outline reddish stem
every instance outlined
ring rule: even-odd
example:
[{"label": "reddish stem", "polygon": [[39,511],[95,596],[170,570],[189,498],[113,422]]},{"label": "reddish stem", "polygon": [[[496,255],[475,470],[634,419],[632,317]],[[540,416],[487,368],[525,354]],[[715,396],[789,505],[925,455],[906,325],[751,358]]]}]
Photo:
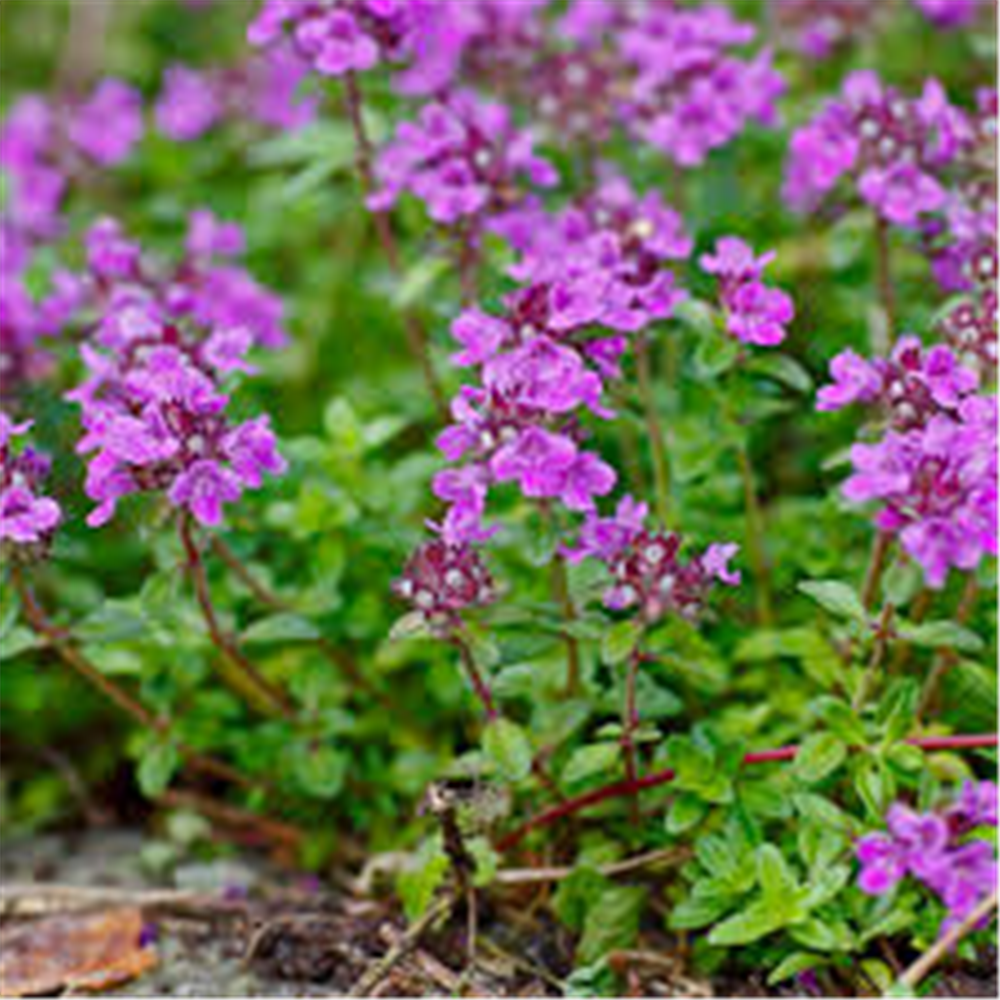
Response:
[{"label": "reddish stem", "polygon": [[206,570],[199,547],[194,538],[190,518],[183,514],[178,521],[179,534],[198,604],[213,644],[222,654],[216,665],[223,681],[251,707],[265,715],[295,719],[294,707],[284,694],[266,679],[242,651],[234,638],[226,634],[219,621],[211,597]]},{"label": "reddish stem", "polygon": [[475,693],[482,705],[487,719],[491,722],[497,719],[499,715],[490,689],[478,667],[471,649],[464,637],[456,633],[452,637],[453,643],[459,651],[463,666]]},{"label": "reddish stem", "polygon": [[[507,851],[514,847],[532,830],[544,827],[591,806],[615,798],[634,795],[644,790],[668,784],[675,776],[675,772],[669,768],[637,778],[633,781],[627,780],[606,785],[563,802],[535,815],[501,838],[496,846],[499,851]],[[912,738],[903,742],[926,751],[962,750],[997,747],[998,734],[975,734],[950,736]],[[771,762],[787,761],[794,758],[800,748],[795,745],[747,753],[742,762],[747,766]]]}]

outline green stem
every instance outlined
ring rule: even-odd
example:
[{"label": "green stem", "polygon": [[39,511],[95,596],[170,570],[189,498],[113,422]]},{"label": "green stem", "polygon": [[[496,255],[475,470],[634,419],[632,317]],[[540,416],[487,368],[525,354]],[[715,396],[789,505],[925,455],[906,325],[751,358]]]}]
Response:
[{"label": "green stem", "polygon": [[897,326],[897,315],[895,289],[892,273],[890,237],[887,222],[876,211],[875,218],[876,277],[880,302],[886,321],[889,345],[895,341]]},{"label": "green stem", "polygon": [[657,516],[665,528],[669,519],[670,471],[669,460],[665,445],[665,437],[656,406],[653,389],[648,339],[640,333],[635,342],[637,381],[649,439],[654,476]]},{"label": "green stem", "polygon": [[[948,649],[939,651],[936,657],[923,687],[917,711],[917,718],[922,719],[934,707],[941,682],[958,661],[958,655],[952,650]],[[963,626],[972,615],[978,595],[978,584],[974,574],[969,572],[955,615],[955,621]]]},{"label": "green stem", "polygon": [[852,701],[852,708],[856,711],[860,711],[866,703],[884,660],[891,633],[892,620],[895,614],[895,606],[890,602],[886,602],[880,614],[876,628],[871,657],[859,684],[858,688]]},{"label": "green stem", "polygon": [[770,579],[766,549],[766,530],[764,516],[757,492],[754,472],[746,444],[741,441],[737,447],[737,459],[743,488],[747,533],[747,547],[756,586],[757,618],[760,625],[767,627],[773,623],[773,614]]}]

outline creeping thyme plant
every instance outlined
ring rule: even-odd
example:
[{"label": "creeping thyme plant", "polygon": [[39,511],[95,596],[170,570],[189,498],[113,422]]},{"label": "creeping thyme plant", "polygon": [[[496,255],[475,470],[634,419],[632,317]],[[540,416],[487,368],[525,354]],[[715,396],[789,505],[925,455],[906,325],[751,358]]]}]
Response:
[{"label": "creeping thyme plant", "polygon": [[[45,747],[67,747],[80,781],[161,812],[233,817],[288,864],[325,874],[385,853],[403,912],[415,922],[448,895],[474,965],[477,932],[515,905],[560,926],[570,956],[550,972],[566,994],[619,993],[652,951],[699,975],[749,974],[815,994],[876,994],[981,958],[996,900],[996,120],[993,4],[972,2],[613,3],[608,0],[285,0],[127,5],[91,57],[56,45],[63,4],[4,3],[2,294],[0,298],[0,543],[3,555],[3,823],[22,833],[72,818],[79,789],[41,763]],[[425,803],[461,786],[470,804],[459,828]],[[556,867],[563,877],[513,885],[503,871]],[[937,947],[939,964],[910,965]]]}]

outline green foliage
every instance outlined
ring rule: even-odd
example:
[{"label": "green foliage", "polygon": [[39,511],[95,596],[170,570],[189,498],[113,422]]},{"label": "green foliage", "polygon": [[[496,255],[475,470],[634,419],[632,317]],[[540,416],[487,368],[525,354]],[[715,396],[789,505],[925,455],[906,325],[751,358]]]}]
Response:
[{"label": "green foliage", "polygon": [[[911,10],[889,12],[893,29],[820,66],[780,54],[793,96],[775,133],[756,130],[669,180],[662,162],[616,139],[603,152],[634,182],[681,204],[697,250],[676,268],[689,297],[649,335],[654,397],[669,463],[668,524],[693,552],[716,540],[739,542],[743,585],[709,601],[704,615],[647,622],[600,606],[608,575],[592,561],[565,567],[570,617],[552,571],[580,519],[494,488],[490,515],[503,529],[488,555],[502,598],[467,618],[463,634],[501,714],[486,721],[453,645],[391,595],[391,585],[437,510],[430,481],[444,465],[435,441],[443,425],[407,345],[406,312],[429,332],[429,358],[451,395],[459,386],[448,329],[462,302],[452,240],[410,204],[393,215],[400,272],[388,268],[360,199],[353,133],[329,82],[314,82],[322,117],[304,130],[263,135],[245,121],[184,145],[150,134],[126,169],[105,174],[67,202],[65,251],[45,247],[27,275],[31,294],[44,294],[59,263],[80,263],[80,236],[95,216],[114,213],[166,260],[178,252],[188,211],[203,205],[245,227],[250,270],[285,300],[292,343],[283,352],[254,354],[262,373],[238,404],[272,414],[290,470],[233,508],[222,530],[198,534],[218,629],[207,624],[168,510],[153,499],[123,501],[120,518],[98,532],[85,527],[77,414],[62,395],[80,376],[76,329],[51,339],[53,376],[26,399],[40,446],[55,456],[53,479],[68,516],[48,561],[22,571],[58,632],[92,663],[98,683],[59,658],[57,643],[33,630],[7,576],[0,611],[4,769],[0,779],[0,827],[19,834],[78,820],[79,784],[152,802],[195,781],[227,804],[293,825],[302,832],[300,864],[325,871],[342,837],[406,862],[395,887],[408,920],[423,915],[456,878],[427,788],[450,781],[466,797],[458,811],[477,893],[499,892],[502,869],[540,863],[574,868],[532,912],[547,911],[573,945],[567,995],[608,996],[620,987],[608,955],[635,947],[647,929],[691,932],[698,969],[760,970],[776,985],[828,966],[866,992],[892,992],[894,973],[881,960],[881,938],[918,950],[934,939],[943,913],[933,896],[904,883],[892,896],[870,899],[855,886],[854,844],[900,799],[925,809],[947,802],[964,779],[992,773],[992,756],[924,751],[908,742],[916,734],[994,731],[998,699],[994,566],[979,571],[979,601],[965,600],[957,572],[942,591],[926,591],[918,565],[894,552],[868,609],[861,600],[873,532],[865,514],[845,506],[837,491],[863,420],[855,414],[816,414],[814,393],[838,350],[870,351],[879,338],[870,211],[843,207],[836,218],[792,216],[779,197],[789,127],[805,119],[853,68],[877,66],[906,86],[935,74],[966,103],[989,72],[963,32],[926,36]],[[246,4],[219,4],[196,19],[167,1],[119,7],[101,68],[136,80],[152,98],[169,63],[230,64],[244,53]],[[777,254],[772,273],[795,300],[798,318],[781,350],[749,349],[728,335],[697,256],[727,232]],[[25,90],[49,88],[59,68],[67,4],[4,0],[4,109]],[[595,445],[621,472],[617,491],[654,504],[649,432],[630,354],[612,394],[616,420],[583,422]],[[927,331],[941,306],[916,241],[897,233],[892,254],[901,329]],[[642,791],[636,824],[628,796],[598,794],[625,777],[622,712],[628,664],[638,663],[636,752],[640,774],[674,774]],[[209,821],[178,809],[169,812],[143,856],[162,870],[211,842]],[[230,641],[294,709],[262,716],[226,678]],[[498,850],[503,831],[575,795],[594,797],[572,822],[537,827],[524,854]],[[608,863],[669,847],[690,858],[670,879],[602,874]],[[489,307],[510,290],[511,252],[490,235],[482,244],[480,297]],[[376,143],[416,107],[373,80],[365,116]],[[185,762],[193,753],[226,763],[250,785],[196,775]],[[553,206],[584,190],[579,157],[569,153]],[[103,680],[158,720],[150,727],[112,703]],[[748,511],[744,460],[761,509],[761,539]],[[747,752],[793,746],[783,759],[746,765]],[[740,14],[767,24],[766,5],[741,3]],[[51,767],[50,747],[73,764],[63,772]],[[895,609],[877,635],[885,601]],[[766,582],[752,556],[759,542]]]}]

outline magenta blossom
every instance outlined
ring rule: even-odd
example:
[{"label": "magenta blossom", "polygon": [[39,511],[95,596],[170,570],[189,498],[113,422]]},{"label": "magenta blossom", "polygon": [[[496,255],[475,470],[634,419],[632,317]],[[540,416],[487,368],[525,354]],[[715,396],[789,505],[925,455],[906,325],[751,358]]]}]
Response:
[{"label": "magenta blossom", "polygon": [[875,358],[869,361],[849,349],[834,357],[830,367],[835,382],[821,388],[817,395],[817,409],[829,411],[857,403],[880,407],[888,416],[894,428],[905,429],[922,426],[935,414],[956,412],[964,399],[976,392],[980,379],[974,371],[961,365],[949,347],[938,345],[926,350],[916,337],[909,335],[899,338],[889,359]]},{"label": "magenta blossom", "polygon": [[760,279],[764,269],[774,258],[773,252],[757,256],[747,244],[738,238],[730,236],[717,240],[715,253],[702,255],[699,262],[702,270],[718,278],[720,299],[724,311],[727,330],[741,342],[763,346],[773,346],[781,343],[787,335],[786,326],[793,320],[795,312],[792,300],[785,292],[765,285]]},{"label": "magenta blossom", "polygon": [[890,431],[876,444],[855,444],[850,453],[855,472],[843,485],[844,496],[855,502],[879,501],[882,505],[875,519],[880,530],[897,534],[905,551],[922,566],[928,586],[938,589],[944,585],[950,567],[967,572],[977,567],[985,555],[997,555],[997,439],[995,398],[972,396],[963,400],[953,415],[940,414],[930,418],[924,426],[901,432]]},{"label": "magenta blossom", "polygon": [[61,508],[55,500],[42,494],[41,487],[49,469],[49,460],[28,446],[15,455],[13,440],[26,434],[32,425],[31,420],[15,424],[5,412],[0,411],[0,543],[14,545],[23,551],[24,546],[48,543],[62,518]]},{"label": "magenta blossom", "polygon": [[856,856],[861,866],[858,885],[868,895],[884,895],[909,875],[915,878],[933,891],[949,911],[941,932],[966,917],[995,886],[997,875],[995,846],[980,840],[966,840],[964,835],[977,826],[996,826],[996,784],[992,782],[966,782],[955,804],[943,811],[918,813],[898,803],[892,806],[887,816],[888,832],[867,834],[856,842]]}]

